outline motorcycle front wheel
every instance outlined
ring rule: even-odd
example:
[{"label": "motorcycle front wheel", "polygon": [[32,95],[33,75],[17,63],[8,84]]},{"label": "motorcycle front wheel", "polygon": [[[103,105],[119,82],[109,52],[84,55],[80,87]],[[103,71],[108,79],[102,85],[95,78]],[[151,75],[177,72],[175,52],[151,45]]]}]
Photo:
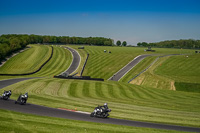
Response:
[{"label": "motorcycle front wheel", "polygon": [[90,115],[90,117],[94,117],[94,113],[93,111]]}]

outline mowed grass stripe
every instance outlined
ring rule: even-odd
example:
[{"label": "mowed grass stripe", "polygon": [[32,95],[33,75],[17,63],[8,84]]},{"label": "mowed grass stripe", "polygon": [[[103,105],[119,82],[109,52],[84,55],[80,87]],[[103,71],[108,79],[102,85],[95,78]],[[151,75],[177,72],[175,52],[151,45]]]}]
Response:
[{"label": "mowed grass stripe", "polygon": [[102,91],[103,91],[102,88],[102,83],[100,82],[96,82],[95,85],[95,91],[96,95],[100,98],[105,98],[105,97]]},{"label": "mowed grass stripe", "polygon": [[[174,92],[166,90],[161,90],[149,88],[145,88],[133,85],[128,88],[127,84],[113,82],[85,81],[54,79],[33,79],[28,81],[24,81],[20,83],[6,87],[7,90],[11,89],[14,95],[11,96],[11,98],[17,98],[19,93],[23,93],[27,91],[30,92],[29,98],[28,102],[57,108],[60,107],[66,108],[73,109],[77,108],[79,110],[91,112],[95,106],[103,104],[105,102],[107,102],[110,108],[115,111],[111,112],[112,117],[129,119],[147,121],[162,122],[167,123],[171,123],[183,125],[192,125],[198,126],[197,122],[200,121],[199,112],[200,103],[199,94],[178,92]],[[157,95],[162,92],[166,95],[164,99]],[[190,116],[195,116],[195,119],[194,119]],[[174,119],[170,116],[173,115]],[[154,93],[155,90],[158,93]],[[171,99],[172,96],[175,99]]]},{"label": "mowed grass stripe", "polygon": [[63,50],[62,52],[60,48],[56,48],[54,53],[55,55],[53,60],[52,60],[50,65],[49,65],[51,69],[48,69],[44,68],[46,71],[40,74],[43,75],[47,73],[51,73],[49,72],[53,73],[60,69],[60,65],[62,67],[64,60],[65,58]]},{"label": "mowed grass stripe", "polygon": [[82,95],[85,97],[90,97],[89,88],[90,88],[90,84],[86,82],[84,82],[82,88],[83,88],[82,91]]},{"label": "mowed grass stripe", "polygon": [[[123,126],[110,124],[97,123],[82,121],[70,120],[66,119],[49,117],[43,116],[34,115],[21,113],[10,111],[4,110],[0,110],[1,114],[0,119],[5,122],[1,123],[0,130],[3,132],[29,132],[33,131],[38,132],[72,132],[77,133],[88,132],[92,133],[97,132],[107,132],[112,133],[121,132],[121,133],[125,132],[129,133],[136,132],[138,133],[147,132],[161,133],[160,132],[166,133],[170,131],[164,130],[155,129],[141,128],[127,126]],[[178,132],[173,130],[169,132],[176,133]],[[9,127],[11,128],[6,128]]]},{"label": "mowed grass stripe", "polygon": [[144,70],[149,66],[150,66],[151,63],[153,63],[153,61],[158,57],[154,56],[149,56],[151,57],[147,57],[145,58],[134,67],[125,75],[120,80],[121,82],[125,82],[128,83],[131,79]]},{"label": "mowed grass stripe", "polygon": [[52,52],[51,47],[44,45],[29,45],[32,47],[27,50],[13,57],[9,60],[1,67],[0,68],[0,73],[9,74],[18,74],[34,72],[35,71],[40,68],[42,64],[50,57],[51,53]]},{"label": "mowed grass stripe", "polygon": [[154,70],[155,74],[166,76],[166,77],[171,78],[179,82],[196,83],[200,83],[200,77],[199,79],[200,71],[200,59],[200,55],[196,54],[198,55],[191,55],[185,56],[187,55],[178,56],[174,56],[167,59],[162,63],[162,66],[158,67]]},{"label": "mowed grass stripe", "polygon": [[64,49],[65,48],[62,48],[54,46],[54,53],[52,59],[43,67],[41,71],[31,76],[52,76],[60,74],[60,73],[65,71],[70,65],[72,60],[72,57],[69,51]]}]

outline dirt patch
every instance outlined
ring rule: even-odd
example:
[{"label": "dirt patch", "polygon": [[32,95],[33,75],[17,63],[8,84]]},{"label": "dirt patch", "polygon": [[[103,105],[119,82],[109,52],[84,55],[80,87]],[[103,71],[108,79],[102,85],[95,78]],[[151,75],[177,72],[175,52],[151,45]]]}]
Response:
[{"label": "dirt patch", "polygon": [[170,90],[174,90],[175,92],[176,88],[174,84],[176,82],[172,81],[171,80],[171,85]]},{"label": "dirt patch", "polygon": [[144,79],[143,75],[142,77],[138,77],[130,82],[132,84],[141,85]]}]

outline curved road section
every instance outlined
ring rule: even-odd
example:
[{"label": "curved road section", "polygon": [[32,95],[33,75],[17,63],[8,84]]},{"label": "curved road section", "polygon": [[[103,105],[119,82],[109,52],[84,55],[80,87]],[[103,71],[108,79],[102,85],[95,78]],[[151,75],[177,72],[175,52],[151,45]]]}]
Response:
[{"label": "curved road section", "polygon": [[[69,111],[52,108],[26,103],[28,104],[24,105],[14,104],[14,100],[0,100],[0,109],[3,109],[15,111],[25,113],[33,114],[37,115],[54,117],[78,120],[101,123],[113,124],[130,126],[139,127],[155,128],[160,129],[174,130],[181,131],[196,132],[200,132],[200,128],[171,125],[160,124],[144,122],[126,120],[110,118],[109,119],[105,119],[90,117],[89,114],[86,114]],[[75,71],[79,65],[80,61],[80,57],[78,53],[74,50],[70,48],[67,48],[72,52],[73,56],[73,61],[70,67],[66,72],[67,72],[71,73]],[[0,89],[1,89],[12,84],[25,80],[29,79],[31,78],[22,78],[18,79],[14,79],[4,80],[0,81]],[[139,56],[136,58],[126,66],[124,67],[128,67],[127,66],[129,67],[125,69],[131,68],[144,58],[150,55],[142,55],[144,56]],[[119,75],[124,75],[127,71],[125,73],[125,71],[121,74],[119,72]],[[128,65],[131,64],[130,66]]]},{"label": "curved road section", "polygon": [[16,83],[19,82],[30,79],[33,79],[31,78],[15,78],[17,79],[13,79],[1,80],[0,83],[0,89],[4,88],[5,87]]},{"label": "curved road section", "polygon": [[91,118],[89,114],[80,113],[69,111],[52,108],[42,106],[38,105],[30,104],[28,103],[25,105],[14,104],[14,100],[10,100],[4,101],[6,100],[0,100],[0,108],[3,109],[15,111],[25,113],[33,114],[37,115],[55,117],[69,119],[86,121],[93,122],[102,123],[113,124],[130,126],[139,127],[155,128],[160,129],[174,130],[181,131],[196,132],[200,132],[200,128],[191,127],[187,127],[171,125],[158,124],[154,123],[142,122],[126,120],[110,118],[106,119],[104,119],[92,117]]},{"label": "curved road section", "polygon": [[152,56],[150,55],[140,55],[136,57],[124,67],[116,73],[110,78],[109,79],[109,80],[118,81],[127,73],[136,65],[142,60],[146,57],[148,56]]},{"label": "curved road section", "polygon": [[73,60],[69,68],[64,72],[62,73],[66,73],[70,74],[77,70],[77,69],[79,66],[81,59],[79,53],[75,50],[71,48],[67,47],[63,47],[66,48],[72,53],[73,59]]}]

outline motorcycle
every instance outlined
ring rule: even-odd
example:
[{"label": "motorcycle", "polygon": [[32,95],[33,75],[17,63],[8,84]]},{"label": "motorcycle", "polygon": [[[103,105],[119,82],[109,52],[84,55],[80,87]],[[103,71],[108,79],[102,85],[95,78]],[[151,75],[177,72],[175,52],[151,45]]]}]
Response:
[{"label": "motorcycle", "polygon": [[11,93],[12,95],[11,90],[8,91],[4,91],[4,93],[2,95],[2,99],[7,100],[8,100],[9,97],[10,99]]},{"label": "motorcycle", "polygon": [[110,115],[107,113],[111,112],[111,108],[110,110],[107,106],[107,104],[103,106],[100,106],[96,107],[92,113],[91,112],[90,117],[97,117],[102,118],[106,118]]},{"label": "motorcycle", "polygon": [[19,103],[19,104],[23,105],[26,104],[26,103],[28,99],[28,93],[27,91],[24,95],[20,94],[17,100],[16,102],[15,100],[15,104]]}]

